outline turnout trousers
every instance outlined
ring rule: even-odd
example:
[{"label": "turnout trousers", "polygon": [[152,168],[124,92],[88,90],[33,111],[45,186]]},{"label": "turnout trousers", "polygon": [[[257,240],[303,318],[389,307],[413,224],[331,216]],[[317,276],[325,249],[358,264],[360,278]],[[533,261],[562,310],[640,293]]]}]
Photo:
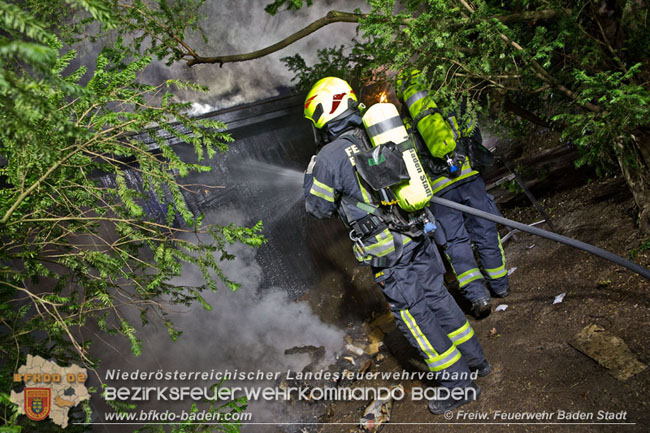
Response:
[{"label": "turnout trousers", "polygon": [[[387,268],[373,268],[375,279],[382,289],[399,329],[412,345],[417,348],[431,371],[438,372],[437,379],[441,385],[450,388],[467,386],[471,381],[468,374],[470,370],[486,360],[479,342],[465,316],[443,284],[444,266],[434,242],[426,240],[421,242],[414,240],[412,245],[407,245],[399,262],[394,266]],[[466,373],[458,375],[452,373]]]},{"label": "turnout trousers", "polygon": [[[495,223],[448,208],[437,204],[433,204],[433,212],[446,237],[445,252],[457,277],[459,285],[465,296],[471,303],[484,299],[490,300],[490,294],[484,283],[484,275],[490,288],[495,295],[504,294],[508,289],[508,273],[506,267],[505,256]],[[500,216],[492,196],[487,193],[484,181],[480,176],[475,175],[468,181],[460,185],[452,187],[437,194],[440,197]],[[472,243],[476,246],[483,269],[482,273],[475,259],[472,247]]]}]

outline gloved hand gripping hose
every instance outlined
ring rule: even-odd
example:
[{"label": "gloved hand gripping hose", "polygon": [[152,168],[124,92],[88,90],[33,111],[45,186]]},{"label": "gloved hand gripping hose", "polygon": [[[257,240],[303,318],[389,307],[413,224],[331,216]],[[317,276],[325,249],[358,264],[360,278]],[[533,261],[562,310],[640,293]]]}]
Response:
[{"label": "gloved hand gripping hose", "polygon": [[558,242],[574,247],[606,259],[624,267],[650,280],[650,270],[617,255],[589,244],[551,232],[507,219],[499,216],[435,196],[431,200],[431,202],[497,223]]}]

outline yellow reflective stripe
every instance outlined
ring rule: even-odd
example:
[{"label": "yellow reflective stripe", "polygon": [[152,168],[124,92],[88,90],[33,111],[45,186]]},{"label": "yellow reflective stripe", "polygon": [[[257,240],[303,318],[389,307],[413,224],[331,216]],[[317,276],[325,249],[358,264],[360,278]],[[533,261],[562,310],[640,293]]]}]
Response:
[{"label": "yellow reflective stripe", "polygon": [[449,338],[452,339],[457,335],[465,331],[469,328],[471,327],[468,321],[466,321],[465,324],[456,330],[448,334]]},{"label": "yellow reflective stripe", "polygon": [[335,198],[334,189],[321,182],[314,177],[312,187],[310,190],[310,194],[314,195],[323,199],[330,202],[334,202]]},{"label": "yellow reflective stripe", "polygon": [[476,271],[478,271],[478,268],[473,268],[464,272],[459,275],[458,276],[459,279],[461,279]]},{"label": "yellow reflective stripe", "polygon": [[392,235],[388,229],[386,228],[379,234],[375,236],[378,241],[381,241],[389,238],[393,236]]},{"label": "yellow reflective stripe", "polygon": [[454,178],[450,178],[443,176],[436,178],[432,183],[433,194],[436,194],[438,192],[459,181],[475,175],[479,174],[479,172],[472,169],[469,160],[466,160],[462,167],[461,173],[458,177]]},{"label": "yellow reflective stripe", "polygon": [[377,240],[377,242],[371,245],[366,247],[366,250],[368,250],[379,247],[393,241],[393,239],[392,235],[389,231],[388,229],[384,229],[384,231],[378,235],[375,236]]},{"label": "yellow reflective stripe", "polygon": [[[376,257],[382,257],[394,251],[395,251],[395,247],[393,243],[389,243],[391,244],[379,245],[379,246],[376,244],[366,247],[366,250],[371,250],[373,251],[368,251],[369,254]],[[377,248],[376,250],[372,248]]]},{"label": "yellow reflective stripe", "polygon": [[434,359],[430,359],[426,360],[430,370],[434,371],[438,371],[447,368],[452,365],[461,358],[461,354],[458,350],[454,344],[445,352]]},{"label": "yellow reflective stripe", "polygon": [[501,241],[500,235],[498,233],[498,240],[499,248],[501,252],[502,258],[502,262],[505,269],[506,262],[506,259],[505,254]]},{"label": "yellow reflective stripe", "polygon": [[437,357],[437,353],[422,332],[411,314],[408,309],[399,311],[402,319],[409,329],[418,343],[423,352],[428,356],[429,360],[431,360]]},{"label": "yellow reflective stripe", "polygon": [[454,274],[457,275],[455,268],[454,268],[452,260],[448,253],[445,253],[445,255],[451,267]]},{"label": "yellow reflective stripe", "polygon": [[507,270],[505,269],[505,265],[499,266],[501,267],[490,269],[485,269],[486,274],[487,274],[490,279],[497,279],[502,277],[506,275],[507,274]]},{"label": "yellow reflective stripe", "polygon": [[458,346],[471,338],[474,334],[474,331],[467,320],[464,325],[459,328],[451,333],[448,334],[448,336],[454,345]]},{"label": "yellow reflective stripe", "polygon": [[377,242],[365,247],[366,251],[370,254],[376,257],[382,257],[394,251],[395,251],[394,239],[393,236],[388,229],[384,229],[384,231],[378,235],[376,235]]},{"label": "yellow reflective stripe", "polygon": [[354,171],[358,181],[358,184],[360,188],[364,202],[368,204],[373,204],[370,200],[369,195],[365,188],[364,188],[360,178],[358,172]]},{"label": "yellow reflective stripe", "polygon": [[387,255],[395,251],[395,247],[394,244],[390,244],[381,249],[376,250],[372,252],[372,255],[376,257],[382,257]]},{"label": "yellow reflective stripe", "polygon": [[500,235],[498,235],[498,242],[499,248],[501,252],[502,261],[502,265],[497,268],[489,269],[485,269],[486,273],[487,273],[489,278],[494,279],[502,278],[507,275],[506,262],[505,253],[501,242]]},{"label": "yellow reflective stripe", "polygon": [[333,195],[334,193],[334,189],[331,187],[319,181],[314,177],[313,180],[313,184],[318,186],[323,189],[329,192]]},{"label": "yellow reflective stripe", "polygon": [[335,202],[334,198],[326,195],[324,193],[317,191],[313,186],[311,190],[310,189],[310,194],[321,198],[329,202]]},{"label": "yellow reflective stripe", "polygon": [[498,242],[500,250],[502,255],[502,259],[504,264],[504,266],[506,261],[505,254],[502,244],[500,236],[500,234],[498,234]]},{"label": "yellow reflective stripe", "polygon": [[473,268],[457,276],[458,281],[461,288],[474,281],[483,278],[482,274],[478,268]]}]

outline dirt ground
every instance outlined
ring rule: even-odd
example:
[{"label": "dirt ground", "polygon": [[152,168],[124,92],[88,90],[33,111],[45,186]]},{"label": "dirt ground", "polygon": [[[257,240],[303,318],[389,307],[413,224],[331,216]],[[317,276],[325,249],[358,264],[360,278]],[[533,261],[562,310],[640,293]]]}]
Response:
[{"label": "dirt ground", "polygon": [[[487,424],[469,424],[478,421],[458,418],[458,410],[451,421],[429,414],[425,401],[413,401],[408,397],[394,404],[390,421],[381,431],[397,433],[435,431],[502,431],[525,432],[531,431],[650,432],[650,369],[624,382],[617,380],[595,361],[571,347],[568,343],[576,333],[589,324],[599,325],[623,340],[643,364],[650,364],[650,283],[639,276],[607,261],[547,240],[520,233],[504,245],[509,269],[516,268],[510,277],[512,294],[504,299],[493,299],[493,305],[508,304],[507,311],[496,312],[482,321],[469,319],[494,369],[489,376],[476,380],[483,390],[479,401],[463,407],[465,412],[488,413]],[[544,198],[543,202],[561,233],[598,246],[649,267],[650,253],[639,247],[645,242],[634,225],[634,202],[620,178],[593,182]],[[332,261],[332,275],[318,288],[311,291],[307,299],[325,320],[348,324],[351,335],[358,329],[358,318],[377,314],[382,308],[381,294],[368,280],[367,271],[353,266],[339,254],[323,251],[323,258]],[[496,412],[554,412],[559,410],[575,413],[581,411],[597,415],[598,411],[625,412],[627,425],[537,425],[499,424],[492,418]],[[383,337],[384,346],[378,360],[374,358],[369,371],[414,371],[413,360],[417,356],[396,330]],[[347,423],[351,424],[311,426],[310,430],[324,433],[358,431],[353,424],[358,423],[368,402],[348,401],[331,404],[318,421],[325,423]],[[505,217],[528,223],[541,219],[532,206],[502,209]],[[359,382],[355,386],[391,386],[400,382],[391,381]],[[432,386],[414,381],[405,381],[401,384],[408,390],[415,386]],[[553,305],[554,296],[566,293],[563,303]],[[557,415],[549,422],[558,422]],[[501,227],[502,237],[507,230]]]}]

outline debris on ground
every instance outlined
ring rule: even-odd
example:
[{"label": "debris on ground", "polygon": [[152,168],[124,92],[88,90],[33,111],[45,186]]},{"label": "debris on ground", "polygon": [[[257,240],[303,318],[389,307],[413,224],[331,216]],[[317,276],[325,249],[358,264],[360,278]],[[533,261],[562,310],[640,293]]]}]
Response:
[{"label": "debris on ground", "polygon": [[379,352],[380,348],[383,344],[383,342],[377,342],[375,343],[371,343],[365,348],[364,352],[368,355],[373,356],[377,354]]},{"label": "debris on ground", "polygon": [[380,328],[376,328],[369,332],[367,336],[370,343],[366,346],[365,350],[364,350],[366,354],[373,356],[377,354],[383,344],[383,339],[385,335],[383,331]]},{"label": "debris on ground", "polygon": [[562,303],[564,298],[566,295],[566,293],[564,292],[554,297],[553,305],[557,304]]},{"label": "debris on ground", "polygon": [[628,347],[626,343],[620,338],[612,334],[603,328],[595,324],[591,324],[581,330],[569,343],[574,348],[596,361],[602,366],[607,369],[612,376],[621,381],[625,381],[646,369],[647,365],[641,363]]},{"label": "debris on ground", "polygon": [[512,275],[517,269],[516,265],[515,267],[510,268],[508,271],[508,276]]},{"label": "debris on ground", "polygon": [[350,344],[350,343],[345,346],[346,350],[358,356],[360,356],[364,354],[364,349],[361,348],[353,344]]},{"label": "debris on ground", "polygon": [[372,359],[367,359],[361,363],[361,367],[359,369],[359,373],[365,373],[370,370],[373,365]]},{"label": "debris on ground", "polygon": [[391,388],[391,392],[386,394],[385,398],[379,398],[373,401],[366,409],[361,420],[361,425],[362,431],[373,433],[378,432],[384,423],[388,422],[390,419],[393,402],[392,395],[394,395],[393,390],[400,388],[403,394],[404,390],[403,385],[398,385]]},{"label": "debris on ground", "polygon": [[495,308],[495,312],[506,311],[508,307],[508,305],[506,304],[500,304]]}]

